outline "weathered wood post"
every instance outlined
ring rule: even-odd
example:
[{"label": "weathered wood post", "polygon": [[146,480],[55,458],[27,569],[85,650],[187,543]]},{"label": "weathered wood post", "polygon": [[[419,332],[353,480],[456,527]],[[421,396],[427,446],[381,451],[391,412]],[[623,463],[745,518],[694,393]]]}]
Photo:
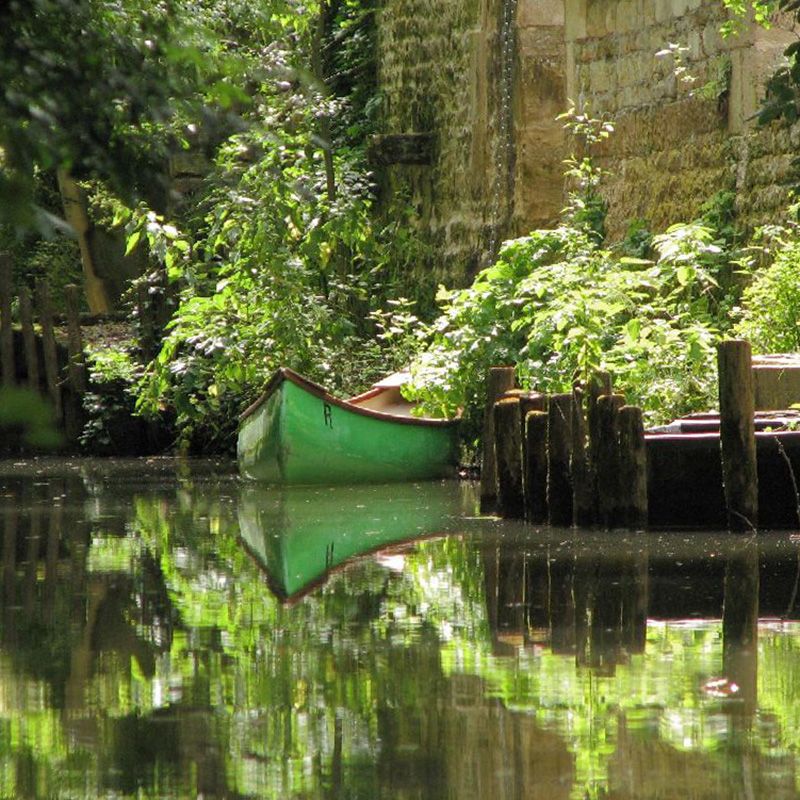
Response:
[{"label": "weathered wood post", "polygon": [[599,506],[597,480],[597,450],[599,438],[598,433],[598,400],[600,396],[612,394],[612,376],[608,371],[596,370],[589,378],[586,393],[586,414],[588,434],[587,459],[587,476],[588,490],[592,496],[586,501],[591,507],[591,513],[592,523],[598,522]]},{"label": "weathered wood post", "polygon": [[538,411],[542,412],[547,410],[549,401],[548,395],[534,391],[527,391],[519,394],[521,419],[524,420],[529,412],[534,411]]},{"label": "weathered wood post", "polygon": [[647,464],[642,410],[635,406],[623,406],[619,412],[619,449],[620,523],[634,529],[646,526],[648,513],[647,490]]},{"label": "weathered wood post", "polygon": [[584,410],[584,391],[576,387],[573,392],[572,455],[573,502],[573,514],[575,526],[588,526],[594,522],[594,498],[592,472],[586,434],[587,426]]},{"label": "weathered wood post", "polygon": [[27,381],[29,388],[35,392],[40,392],[40,378],[38,358],[33,320],[33,312],[31,294],[27,286],[22,286],[19,291],[19,314],[24,347]]},{"label": "weathered wood post", "polygon": [[554,394],[550,399],[548,418],[548,476],[547,493],[548,519],[551,525],[564,526],[571,526],[573,522],[573,495],[571,469],[572,426],[573,420],[573,394]]},{"label": "weathered wood post", "polygon": [[532,523],[541,523],[547,521],[547,474],[548,468],[547,445],[548,415],[546,411],[531,410],[525,415],[523,459],[524,458],[523,468],[525,519]]},{"label": "weathered wood post", "polygon": [[501,516],[512,518],[522,518],[524,514],[522,470],[522,430],[519,407],[520,403],[519,397],[506,397],[495,403],[493,410],[494,422],[497,487],[496,506]]},{"label": "weathered wood post", "polygon": [[729,526],[732,530],[756,529],[758,512],[758,484],[754,424],[754,397],[751,350],[749,342],[742,340],[727,340],[719,343],[718,350],[720,420],[720,437],[723,479]]},{"label": "weathered wood post", "polygon": [[[532,412],[543,413],[547,410],[549,399],[547,395],[536,391],[524,391],[519,393],[522,440],[522,472],[524,516],[528,521],[541,522],[546,518],[546,416],[542,435],[539,442],[535,428],[537,423],[534,423],[533,453],[529,453],[529,445],[527,417]],[[535,509],[531,517],[531,502]],[[537,496],[528,498],[531,491]]]},{"label": "weathered wood post", "polygon": [[596,459],[595,463],[597,480],[598,510],[598,520],[604,527],[611,527],[617,524],[620,515],[619,446],[619,412],[625,401],[624,396],[619,394],[599,396],[597,403],[597,426]]},{"label": "weathered wood post", "polygon": [[12,280],[13,262],[11,256],[6,253],[0,253],[0,378],[4,386],[13,386],[16,382],[12,322],[11,316],[12,298]]},{"label": "weathered wood post", "polygon": [[83,399],[87,389],[86,367],[80,325],[80,289],[74,284],[65,287],[68,358],[67,371],[67,389],[63,400],[65,437],[70,441],[76,441],[80,435],[84,424]]},{"label": "weathered wood post", "polygon": [[54,333],[53,314],[48,284],[41,279],[36,282],[36,296],[42,335],[44,366],[48,395],[53,403],[56,419],[61,420],[63,416],[63,409],[56,342]]},{"label": "weathered wood post", "polygon": [[597,401],[602,395],[612,395],[612,379],[610,373],[605,371],[596,371],[590,378],[588,386],[587,399],[587,421],[589,432],[590,448],[590,461],[594,460],[594,453],[598,440],[597,430],[598,424],[598,414]]},{"label": "weathered wood post", "polygon": [[487,378],[487,394],[484,417],[482,440],[482,455],[480,489],[480,504],[481,510],[488,511],[494,510],[497,494],[497,475],[495,455],[494,418],[493,406],[505,392],[513,389],[515,382],[515,367],[491,367]]}]

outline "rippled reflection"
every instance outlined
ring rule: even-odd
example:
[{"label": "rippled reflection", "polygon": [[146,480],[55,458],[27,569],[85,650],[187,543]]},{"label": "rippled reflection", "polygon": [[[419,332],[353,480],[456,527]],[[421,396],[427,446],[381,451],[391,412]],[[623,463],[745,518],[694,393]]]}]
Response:
[{"label": "rippled reflection", "polygon": [[272,491],[241,484],[227,465],[156,462],[43,462],[0,465],[2,588],[0,595],[0,798],[189,798],[788,798],[797,796],[797,749],[800,744],[800,566],[797,539],[789,534],[749,537],[690,534],[649,535],[539,530],[475,516],[471,487],[460,484]]}]

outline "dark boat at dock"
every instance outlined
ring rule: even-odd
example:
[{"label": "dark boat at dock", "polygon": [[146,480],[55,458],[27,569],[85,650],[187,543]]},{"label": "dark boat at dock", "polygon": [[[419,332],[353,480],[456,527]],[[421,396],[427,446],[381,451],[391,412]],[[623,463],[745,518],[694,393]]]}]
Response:
[{"label": "dark boat at dock", "polygon": [[[713,411],[686,416],[671,423],[648,430],[645,435],[648,471],[649,526],[653,528],[725,527],[726,512],[720,452],[719,415]],[[800,412],[793,410],[755,412],[755,425],[758,483],[759,528],[787,528],[800,527],[800,498],[798,494],[798,479],[800,475]]]}]

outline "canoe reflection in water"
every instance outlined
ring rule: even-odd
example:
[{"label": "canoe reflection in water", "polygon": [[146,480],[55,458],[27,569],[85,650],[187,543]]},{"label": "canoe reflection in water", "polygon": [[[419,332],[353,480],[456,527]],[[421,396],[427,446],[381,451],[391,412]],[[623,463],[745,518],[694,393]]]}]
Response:
[{"label": "canoe reflection in water", "polygon": [[472,487],[464,483],[461,492],[453,492],[453,482],[422,482],[385,485],[266,487],[250,484],[243,486],[238,510],[240,533],[244,544],[266,574],[272,591],[283,600],[295,599],[326,579],[330,572],[350,559],[400,543],[457,531],[463,527],[463,515],[475,502]]}]

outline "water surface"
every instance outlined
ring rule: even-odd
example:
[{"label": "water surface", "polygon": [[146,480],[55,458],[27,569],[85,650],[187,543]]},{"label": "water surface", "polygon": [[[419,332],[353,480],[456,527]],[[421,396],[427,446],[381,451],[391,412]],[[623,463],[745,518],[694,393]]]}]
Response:
[{"label": "water surface", "polygon": [[473,487],[454,483],[362,488],[266,490],[239,481],[229,463],[156,461],[0,462],[0,544],[3,564],[0,603],[0,798],[548,798],[797,798],[800,733],[800,618],[798,537],[789,532],[751,537],[698,533],[641,534],[546,530],[476,516]]}]

